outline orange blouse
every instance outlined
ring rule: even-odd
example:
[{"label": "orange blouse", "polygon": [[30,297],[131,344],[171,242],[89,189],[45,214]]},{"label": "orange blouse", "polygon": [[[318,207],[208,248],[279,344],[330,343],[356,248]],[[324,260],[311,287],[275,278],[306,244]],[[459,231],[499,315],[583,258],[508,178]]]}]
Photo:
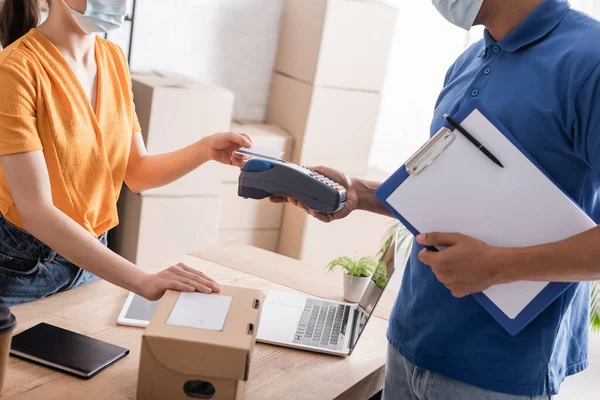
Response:
[{"label": "orange blouse", "polygon": [[[43,151],[48,170],[54,205],[96,237],[117,225],[118,219],[116,203],[124,180],[133,133],[141,131],[135,111],[128,67],[124,54],[118,46],[99,37],[94,41],[98,75],[97,106],[93,109],[76,75],[56,47],[41,33],[33,28],[29,33],[0,52],[0,156],[39,150]],[[7,220],[22,228],[22,224],[3,172],[0,166],[0,211]]]}]

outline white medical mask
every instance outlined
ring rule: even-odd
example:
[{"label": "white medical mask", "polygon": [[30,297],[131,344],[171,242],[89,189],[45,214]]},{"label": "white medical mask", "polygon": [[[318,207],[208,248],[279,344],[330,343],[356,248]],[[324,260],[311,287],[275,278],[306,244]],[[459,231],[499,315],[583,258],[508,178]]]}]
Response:
[{"label": "white medical mask", "polygon": [[471,29],[480,10],[484,0],[431,0],[441,15],[451,23],[468,31]]},{"label": "white medical mask", "polygon": [[70,8],[63,0],[63,2],[69,9],[75,21],[85,34],[98,33],[104,33],[118,29],[122,25],[127,14],[127,0],[87,0],[86,12],[82,14]]}]

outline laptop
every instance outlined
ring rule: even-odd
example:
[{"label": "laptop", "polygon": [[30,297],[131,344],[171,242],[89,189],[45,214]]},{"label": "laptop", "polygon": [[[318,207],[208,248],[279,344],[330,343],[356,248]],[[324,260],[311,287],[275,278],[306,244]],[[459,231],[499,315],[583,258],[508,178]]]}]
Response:
[{"label": "laptop", "polygon": [[395,271],[395,249],[393,243],[384,255],[383,260],[387,267],[387,276],[376,283],[372,278],[358,304],[333,301],[278,291],[270,291],[267,296],[263,305],[262,313],[256,340],[260,342],[316,352],[342,356],[347,356],[352,353],[360,337],[376,306]]}]

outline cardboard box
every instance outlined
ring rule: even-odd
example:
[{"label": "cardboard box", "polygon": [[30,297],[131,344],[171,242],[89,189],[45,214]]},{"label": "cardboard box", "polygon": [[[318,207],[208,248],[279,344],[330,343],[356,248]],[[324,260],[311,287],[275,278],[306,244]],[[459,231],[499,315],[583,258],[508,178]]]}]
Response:
[{"label": "cardboard box", "polygon": [[283,16],[276,65],[277,71],[314,85],[380,92],[383,87],[391,51],[397,16],[397,10],[389,5],[375,1],[353,0],[312,0],[308,1],[286,0]]},{"label": "cardboard box", "polygon": [[221,244],[233,243],[238,244],[245,244],[253,246],[273,252],[277,252],[278,248],[280,229],[258,229],[254,230],[244,229],[221,229],[219,232],[219,236],[218,243]]},{"label": "cardboard box", "polygon": [[[209,398],[215,400],[225,400],[242,399],[243,381],[248,380],[250,362],[255,343],[264,295],[261,290],[222,286],[221,294],[217,295],[203,295],[195,292],[191,295],[208,297],[217,296],[228,296],[232,298],[222,330],[214,330],[182,325],[193,321],[187,317],[176,322],[170,320],[180,306],[180,296],[191,294],[169,291],[163,296],[153,317],[143,336],[138,379],[137,400],[182,400],[192,398]],[[195,326],[203,325],[198,320]]]},{"label": "cardboard box", "polygon": [[[395,222],[393,218],[363,211],[354,211],[346,218],[328,223],[324,223],[316,219],[297,207],[286,204],[281,229],[278,253],[307,263],[324,266],[337,257],[346,256],[375,256],[383,244],[383,239],[386,232]],[[368,175],[368,179],[376,181],[383,181],[387,176],[377,171],[373,171]]]},{"label": "cardboard box", "polygon": [[[182,76],[169,73],[156,73],[152,74],[132,74],[132,87],[136,109],[145,143],[149,154],[160,154],[178,150],[214,133],[229,131],[232,115],[234,96],[232,92],[219,86],[201,83]],[[222,169],[220,165],[214,162],[208,162],[196,170],[170,185],[148,191],[151,195],[206,195],[208,191],[217,192],[220,179],[218,174]],[[225,167],[235,173],[235,168]]]},{"label": "cardboard box", "polygon": [[156,197],[131,193],[128,189],[124,189],[118,204],[120,223],[114,231],[114,237],[112,246],[116,252],[128,260],[141,266],[168,262],[181,255],[197,249],[217,244],[220,209],[220,201],[218,197]]},{"label": "cardboard box", "polygon": [[238,196],[238,183],[222,183],[221,197],[222,205],[221,209],[220,228],[223,229],[279,229],[283,213],[283,204],[276,204],[272,203],[267,199],[262,200],[246,199]]},{"label": "cardboard box", "polygon": [[267,121],[280,126],[294,137],[294,155],[291,161],[311,166],[324,164],[351,174],[367,174],[370,151],[379,115],[381,96],[377,93],[314,86],[280,74],[276,73],[273,76]]}]

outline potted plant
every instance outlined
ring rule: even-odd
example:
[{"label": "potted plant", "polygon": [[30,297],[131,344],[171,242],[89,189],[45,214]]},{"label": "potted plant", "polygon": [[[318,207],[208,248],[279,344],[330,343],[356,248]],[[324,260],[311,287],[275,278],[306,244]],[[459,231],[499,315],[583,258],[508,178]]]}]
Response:
[{"label": "potted plant", "polygon": [[[342,267],[344,274],[344,299],[349,302],[359,302],[367,286],[371,280],[373,274],[382,262],[374,257],[366,256],[368,257],[354,258],[343,256],[335,259],[328,264],[327,269],[331,272],[338,267]],[[385,270],[385,263],[383,267]]]}]

